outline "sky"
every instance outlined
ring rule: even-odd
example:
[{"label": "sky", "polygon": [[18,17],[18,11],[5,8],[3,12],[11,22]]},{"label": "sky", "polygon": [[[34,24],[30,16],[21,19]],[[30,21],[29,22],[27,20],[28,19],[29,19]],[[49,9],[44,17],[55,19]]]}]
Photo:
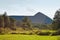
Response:
[{"label": "sky", "polygon": [[57,9],[58,10],[60,7],[60,0],[0,0],[0,14],[2,14],[6,11],[8,16],[14,15],[17,16],[15,15],[21,16],[19,15],[23,16],[25,15],[28,16],[32,16],[36,14],[37,12],[41,12],[46,15],[52,19],[53,19],[54,15]]}]

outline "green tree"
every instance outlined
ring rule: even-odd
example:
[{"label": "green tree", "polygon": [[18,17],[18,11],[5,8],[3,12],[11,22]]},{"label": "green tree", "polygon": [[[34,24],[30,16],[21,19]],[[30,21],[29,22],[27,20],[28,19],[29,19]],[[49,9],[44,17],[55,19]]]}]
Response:
[{"label": "green tree", "polygon": [[10,18],[10,26],[9,26],[12,30],[16,30],[16,20],[12,18]]},{"label": "green tree", "polygon": [[4,20],[2,16],[0,16],[0,27],[4,27]]},{"label": "green tree", "polygon": [[2,15],[4,22],[4,28],[7,27],[9,27],[9,23],[10,21],[8,15],[7,17],[7,12],[4,12],[3,17]]},{"label": "green tree", "polygon": [[32,29],[32,24],[30,19],[26,16],[25,16],[22,21],[22,25],[24,29]]},{"label": "green tree", "polygon": [[60,29],[60,9],[56,11],[52,24],[52,29],[56,30]]}]

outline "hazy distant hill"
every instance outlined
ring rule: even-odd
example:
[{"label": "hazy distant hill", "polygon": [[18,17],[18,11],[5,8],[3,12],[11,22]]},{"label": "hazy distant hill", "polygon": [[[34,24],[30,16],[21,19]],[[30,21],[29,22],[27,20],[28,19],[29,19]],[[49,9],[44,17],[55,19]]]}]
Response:
[{"label": "hazy distant hill", "polygon": [[[28,18],[33,22],[31,23],[43,24],[48,24],[52,23],[52,19],[40,12],[39,12],[34,16],[28,16]],[[25,17],[23,16],[10,16],[11,18],[15,18],[16,20],[20,20],[20,21]]]}]

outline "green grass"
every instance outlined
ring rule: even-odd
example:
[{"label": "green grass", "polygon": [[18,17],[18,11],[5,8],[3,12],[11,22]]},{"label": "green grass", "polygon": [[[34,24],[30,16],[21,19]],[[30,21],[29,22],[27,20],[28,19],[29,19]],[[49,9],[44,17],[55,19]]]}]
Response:
[{"label": "green grass", "polygon": [[56,32],[56,30],[40,30],[43,32]]},{"label": "green grass", "polygon": [[60,40],[59,38],[60,38],[59,36],[44,36],[32,35],[22,35],[16,34],[18,35],[13,34],[15,35],[0,35],[0,40]]}]

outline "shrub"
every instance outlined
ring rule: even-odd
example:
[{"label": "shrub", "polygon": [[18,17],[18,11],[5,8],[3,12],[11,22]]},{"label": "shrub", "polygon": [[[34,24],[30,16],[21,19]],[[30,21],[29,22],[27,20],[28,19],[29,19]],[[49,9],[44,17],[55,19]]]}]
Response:
[{"label": "shrub", "polygon": [[60,30],[57,31],[52,34],[52,36],[60,35]]},{"label": "shrub", "polygon": [[41,32],[36,35],[49,35],[51,33],[49,32]]}]

